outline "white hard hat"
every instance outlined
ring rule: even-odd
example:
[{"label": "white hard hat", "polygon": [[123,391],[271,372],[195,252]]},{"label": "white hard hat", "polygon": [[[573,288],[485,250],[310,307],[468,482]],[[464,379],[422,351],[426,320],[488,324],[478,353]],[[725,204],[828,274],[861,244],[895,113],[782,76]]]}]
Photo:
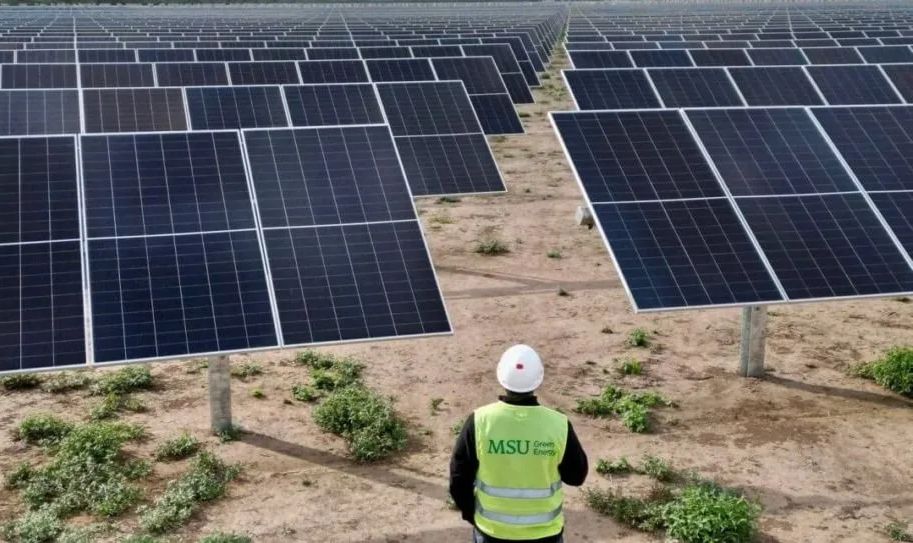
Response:
[{"label": "white hard hat", "polygon": [[518,344],[508,349],[502,356],[498,364],[497,373],[498,380],[502,387],[510,392],[523,393],[532,392],[540,386],[544,377],[544,369],[541,359],[534,349],[526,345]]}]

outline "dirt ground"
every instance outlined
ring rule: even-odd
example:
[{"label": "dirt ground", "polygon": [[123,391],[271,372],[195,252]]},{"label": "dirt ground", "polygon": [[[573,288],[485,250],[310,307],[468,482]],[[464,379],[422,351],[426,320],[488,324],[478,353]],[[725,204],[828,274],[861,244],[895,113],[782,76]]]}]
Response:
[{"label": "dirt ground", "polygon": [[[767,377],[761,381],[736,377],[740,312],[734,309],[635,316],[597,233],[574,225],[574,210],[583,200],[545,112],[573,107],[556,70],[564,64],[559,58],[534,105],[520,107],[527,135],[494,139],[492,144],[510,192],[505,195],[463,198],[455,204],[422,199],[418,205],[455,331],[452,337],[353,345],[326,350],[358,357],[369,364],[365,381],[397,399],[398,409],[409,419],[414,437],[409,450],[392,462],[359,466],[346,457],[345,443],[316,429],[308,404],[284,404],[293,383],[306,381],[306,370],[288,363],[293,352],[232,357],[235,364],[252,358],[265,366],[263,376],[233,383],[235,420],[247,431],[239,442],[220,444],[209,435],[205,372],[190,374],[191,363],[160,363],[152,367],[161,389],[140,395],[151,411],[123,417],[144,424],[152,438],[136,450],[147,457],[155,445],[185,429],[205,440],[222,458],[245,465],[242,478],[231,485],[228,497],[209,506],[174,538],[186,542],[216,530],[246,533],[259,542],[468,542],[470,530],[446,504],[451,427],[477,406],[494,400],[499,392],[493,369],[504,347],[524,341],[539,349],[548,367],[541,400],[570,412],[578,397],[594,394],[617,377],[610,371],[616,358],[631,355],[645,361],[645,376],[624,379],[624,387],[656,389],[680,406],[658,411],[653,434],[631,434],[618,423],[570,416],[591,459],[656,455],[745,491],[763,504],[762,542],[851,542],[888,541],[880,529],[891,520],[913,520],[913,404],[845,373],[850,365],[873,358],[892,344],[913,344],[913,305],[896,300],[781,306],[771,310]],[[0,471],[6,472],[19,461],[39,456],[11,439],[10,431],[27,413],[50,410],[70,419],[84,419],[92,402],[81,392],[56,397],[39,391],[0,394]],[[578,489],[571,489],[567,506],[568,542],[655,541],[587,510]],[[146,496],[155,496],[187,463],[157,464]],[[493,237],[509,243],[510,254],[488,258],[473,253],[476,241]],[[625,336],[637,326],[653,333],[652,349],[626,348]],[[22,512],[17,493],[0,489],[0,520]],[[607,488],[629,483],[592,474],[585,485]],[[133,531],[136,518],[128,516],[118,526],[125,534]],[[430,399],[445,398],[441,411],[432,416]],[[249,393],[257,386],[266,398],[254,400]],[[560,260],[546,257],[551,250],[561,251]]]}]

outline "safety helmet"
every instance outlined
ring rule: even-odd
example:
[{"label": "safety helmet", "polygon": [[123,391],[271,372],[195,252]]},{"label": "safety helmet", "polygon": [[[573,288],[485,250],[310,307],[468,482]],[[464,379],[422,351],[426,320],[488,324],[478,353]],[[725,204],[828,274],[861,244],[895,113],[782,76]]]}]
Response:
[{"label": "safety helmet", "polygon": [[534,349],[526,345],[519,344],[510,348],[502,355],[497,368],[498,381],[504,389],[512,392],[523,393],[531,392],[537,389],[543,381],[544,375],[544,369],[541,359]]}]

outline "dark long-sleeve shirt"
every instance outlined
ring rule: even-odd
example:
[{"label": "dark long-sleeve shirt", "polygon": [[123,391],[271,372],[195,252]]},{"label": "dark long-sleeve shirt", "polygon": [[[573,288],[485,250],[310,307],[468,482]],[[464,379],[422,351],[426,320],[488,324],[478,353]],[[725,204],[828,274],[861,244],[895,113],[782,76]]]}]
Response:
[{"label": "dark long-sleeve shirt", "polygon": [[[450,465],[450,493],[457,507],[461,511],[463,519],[470,523],[474,523],[475,503],[474,488],[479,462],[476,449],[474,413],[465,422],[455,445]],[[563,483],[570,486],[581,486],[588,475],[588,460],[569,420],[565,452],[558,469]],[[535,406],[539,404],[534,395],[515,397],[502,396],[499,400],[514,405]],[[538,540],[528,543],[556,543],[559,539],[560,535]],[[488,536],[489,543],[511,543]]]}]

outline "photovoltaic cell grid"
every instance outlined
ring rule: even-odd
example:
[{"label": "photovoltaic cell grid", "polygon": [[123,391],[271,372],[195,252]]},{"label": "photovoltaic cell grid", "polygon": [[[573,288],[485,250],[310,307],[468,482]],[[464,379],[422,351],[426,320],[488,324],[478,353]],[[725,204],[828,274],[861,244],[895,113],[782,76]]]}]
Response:
[{"label": "photovoltaic cell grid", "polygon": [[[760,108],[644,112],[553,113],[554,122],[634,302],[640,310],[896,294],[913,291],[913,272],[908,255],[897,244],[878,216],[881,212],[899,240],[909,240],[909,222],[898,213],[899,205],[875,192],[868,195],[883,211],[872,207],[805,109],[764,109]],[[910,166],[902,154],[911,139],[904,126],[909,108],[883,108],[872,114],[865,108],[814,110],[828,134],[846,154],[851,168],[875,144],[886,148],[861,167],[881,172],[895,168],[900,178]],[[703,222],[687,223],[683,203],[704,210]],[[729,236],[744,236],[739,243],[712,235],[721,223]],[[695,240],[716,239],[706,247],[729,247],[710,253]],[[703,238],[694,235],[694,228],[704,229]],[[729,194],[721,194],[717,176]],[[900,146],[890,144],[889,138],[902,140]],[[733,260],[746,265],[740,269],[732,265]],[[702,206],[716,207],[712,215]],[[682,114],[695,132],[692,136]]]},{"label": "photovoltaic cell grid", "polygon": [[616,70],[565,70],[563,74],[579,110],[620,109],[645,109],[662,107],[644,70],[638,69],[618,69]]}]

